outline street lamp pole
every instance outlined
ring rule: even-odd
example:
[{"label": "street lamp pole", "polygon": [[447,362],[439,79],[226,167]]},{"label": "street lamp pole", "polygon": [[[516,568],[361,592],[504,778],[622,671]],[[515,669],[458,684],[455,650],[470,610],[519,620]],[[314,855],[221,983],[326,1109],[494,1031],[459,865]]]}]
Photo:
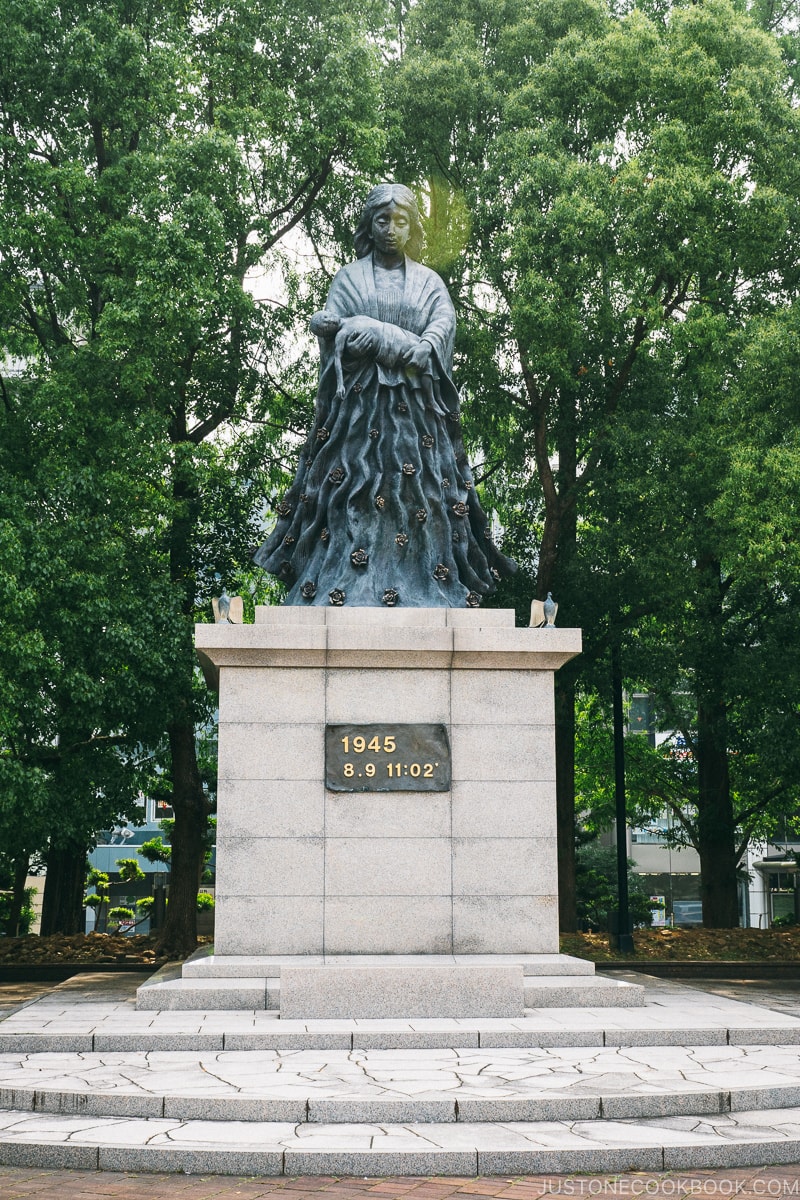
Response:
[{"label": "street lamp pole", "polygon": [[628,888],[627,830],[624,742],[623,680],[622,675],[621,642],[619,631],[615,631],[611,644],[612,689],[616,822],[618,898],[616,934],[612,941],[618,951],[625,953],[633,953],[635,948],[631,931]]}]

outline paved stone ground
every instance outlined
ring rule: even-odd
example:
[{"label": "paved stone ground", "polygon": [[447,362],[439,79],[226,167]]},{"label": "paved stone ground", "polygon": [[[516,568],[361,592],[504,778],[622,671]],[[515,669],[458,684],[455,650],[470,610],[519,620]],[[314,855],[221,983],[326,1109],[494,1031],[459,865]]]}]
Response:
[{"label": "paved stone ground", "polygon": [[[100,1200],[260,1200],[281,1196],[285,1200],[328,1197],[332,1200],[401,1200],[448,1200],[452,1197],[498,1197],[502,1200],[536,1200],[543,1196],[680,1197],[741,1197],[745,1200],[768,1197],[800,1196],[800,1164],[788,1166],[711,1171],[700,1170],[662,1174],[630,1173],[616,1176],[566,1175],[464,1178],[412,1177],[377,1179],[319,1177],[273,1178],[104,1172],[0,1166],[0,1200],[21,1200],[28,1197],[44,1200]],[[787,1017],[800,1018],[800,983],[735,980],[694,980],[690,983],[664,984],[664,994],[688,986],[721,998],[755,1004]],[[0,1022],[53,988],[50,984],[0,984]],[[96,1003],[118,1003],[125,1000],[139,979],[116,976],[106,982],[95,976],[92,999]],[[72,991],[77,1002],[86,985],[77,977],[72,984],[60,985],[62,998]]]},{"label": "paved stone ground", "polygon": [[0,1020],[17,1010],[25,1004],[35,999],[39,996],[52,989],[53,983],[0,983]]},{"label": "paved stone ground", "polygon": [[743,1200],[777,1200],[800,1195],[800,1166],[681,1172],[665,1174],[631,1173],[614,1176],[566,1176],[562,1175],[461,1178],[410,1177],[381,1179],[310,1177],[276,1179],[50,1170],[0,1166],[0,1196],[5,1200],[241,1200],[402,1200],[448,1200],[489,1197],[499,1200],[537,1200],[541,1197],[609,1197],[625,1200],[634,1197],[680,1198],[695,1197],[706,1200],[739,1197]]},{"label": "paved stone ground", "polygon": [[645,984],[645,1007],[540,1008],[527,1010],[523,1018],[438,1019],[282,1021],[276,1011],[256,1010],[143,1011],[135,1009],[135,987],[146,977],[136,974],[82,975],[52,988],[0,1019],[0,1052],[128,1051],[137,1049],[145,1035],[152,1050],[197,1051],[228,1050],[394,1048],[557,1046],[679,1045],[767,1043],[800,1045],[800,1015],[705,993],[703,1004],[697,1004],[698,988],[632,973],[625,978]]},{"label": "paved stone ground", "polygon": [[699,979],[683,981],[683,986],[691,986],[714,995],[761,1006],[794,1017],[800,1017],[800,981],[775,981],[736,979],[726,980],[697,978]]},{"label": "paved stone ground", "polygon": [[84,1114],[228,1121],[333,1122],[563,1121],[598,1117],[617,1118],[738,1111],[800,1104],[800,1047],[749,1046],[445,1049],[423,1051],[395,1049],[226,1051],[201,1053],[171,1052],[0,1054],[0,1093],[7,1091],[6,1107],[58,1114],[76,1111],[63,1097],[76,1095],[91,1102],[80,1109]]}]

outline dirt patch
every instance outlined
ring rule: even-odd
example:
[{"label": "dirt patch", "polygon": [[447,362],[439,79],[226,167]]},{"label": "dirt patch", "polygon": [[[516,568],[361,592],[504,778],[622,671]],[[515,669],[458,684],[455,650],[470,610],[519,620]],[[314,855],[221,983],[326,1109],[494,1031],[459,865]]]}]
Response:
[{"label": "dirt patch", "polygon": [[[611,949],[607,934],[577,934],[561,935],[561,952],[600,962],[625,958],[632,962],[652,960],[717,961],[800,961],[800,926],[781,930],[735,929],[731,930],[687,929],[659,929],[637,930],[634,935],[635,953],[629,957]],[[143,935],[123,936],[93,932],[87,935],[9,938],[0,938],[0,967],[6,966],[111,963],[138,964],[145,968],[158,967],[164,960],[156,956],[156,937]],[[212,939],[199,938],[200,945]]]},{"label": "dirt patch", "polygon": [[162,960],[157,957],[155,947],[156,941],[155,937],[141,935],[125,936],[97,933],[85,935],[52,935],[47,937],[31,936],[16,938],[0,938],[0,967],[29,965],[36,966],[68,964],[113,963],[140,964],[144,967],[156,967]]},{"label": "dirt patch", "polygon": [[724,930],[702,929],[643,929],[634,931],[635,954],[623,955],[609,946],[608,935],[590,933],[561,935],[561,952],[599,962],[623,959],[633,962],[650,960],[719,961],[767,960],[778,961],[800,960],[800,926],[780,930],[738,929]]}]

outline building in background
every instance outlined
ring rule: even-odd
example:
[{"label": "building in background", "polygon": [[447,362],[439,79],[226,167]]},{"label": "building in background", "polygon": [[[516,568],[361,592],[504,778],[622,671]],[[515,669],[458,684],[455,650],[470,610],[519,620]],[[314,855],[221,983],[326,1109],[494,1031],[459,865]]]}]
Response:
[{"label": "building in background", "polygon": [[[152,839],[164,835],[159,822],[173,818],[172,807],[150,797],[142,802],[146,819],[142,825],[119,824],[111,830],[99,831],[97,845],[88,857],[90,866],[109,875],[110,886],[108,909],[119,906],[135,909],[137,901],[153,895],[162,904],[168,895],[169,865],[161,862],[152,862],[140,853],[140,846]],[[145,877],[132,883],[120,879],[118,860],[135,859]],[[123,932],[149,933],[155,926],[149,917],[137,915],[135,929],[124,927]],[[215,849],[208,867],[212,879],[202,884],[202,890],[214,895]],[[95,929],[96,912],[88,906],[86,912],[86,933]]]},{"label": "building in background", "polygon": [[[628,852],[635,865],[634,871],[643,877],[650,895],[661,897],[665,906],[662,920],[668,924],[691,925],[703,923],[699,856],[693,847],[678,847],[672,844],[670,834],[675,819],[666,808],[652,824],[628,830]],[[739,884],[739,902],[740,924],[744,927],[769,928],[778,923],[800,923],[800,873],[796,856],[800,854],[800,841],[791,841],[785,836],[779,843],[751,842],[742,861],[742,878]],[[652,712],[651,698],[646,693],[636,693],[628,698],[629,710],[628,732],[645,735],[654,747],[670,739],[680,747],[680,738],[673,734],[656,732]]]}]

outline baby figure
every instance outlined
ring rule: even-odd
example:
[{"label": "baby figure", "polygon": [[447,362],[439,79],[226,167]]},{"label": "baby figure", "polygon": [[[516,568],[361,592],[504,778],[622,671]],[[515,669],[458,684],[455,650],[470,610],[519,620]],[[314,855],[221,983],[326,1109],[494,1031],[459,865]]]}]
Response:
[{"label": "baby figure", "polygon": [[336,399],[343,400],[345,393],[342,360],[349,341],[356,339],[359,334],[374,332],[380,336],[381,324],[378,320],[362,315],[343,317],[329,311],[323,310],[312,317],[310,323],[311,332],[322,338],[334,338],[334,364],[337,382]]},{"label": "baby figure", "polygon": [[[366,341],[364,336],[374,332],[380,340],[382,333],[382,323],[375,319],[362,315],[343,317],[326,309],[314,314],[310,321],[310,331],[320,338],[334,339],[334,362],[337,384],[336,399],[343,400],[345,393],[342,361],[345,351],[349,348],[362,353],[364,348],[357,343]],[[433,383],[432,376],[426,372],[420,376],[423,391],[427,399],[434,405]]]}]

